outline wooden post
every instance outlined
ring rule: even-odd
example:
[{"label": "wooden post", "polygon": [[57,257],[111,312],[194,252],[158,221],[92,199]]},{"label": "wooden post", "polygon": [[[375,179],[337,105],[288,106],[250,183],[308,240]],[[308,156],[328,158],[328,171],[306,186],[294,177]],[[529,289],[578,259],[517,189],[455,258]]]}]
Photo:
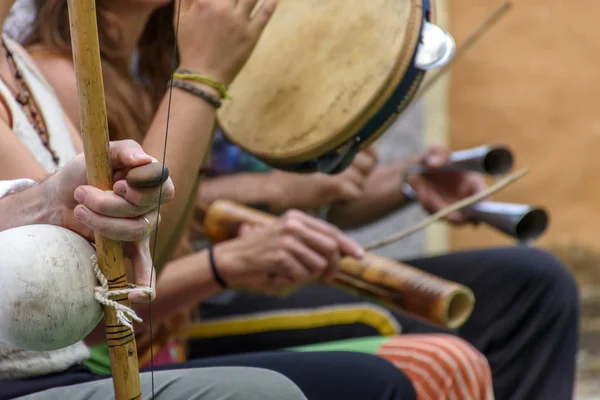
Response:
[{"label": "wooden post", "polygon": [[[83,137],[88,180],[90,184],[103,190],[111,190],[113,183],[109,154],[109,145],[106,109],[99,45],[95,0],[68,0],[73,56],[77,78],[81,128]],[[116,400],[142,399],[140,385],[139,370],[135,338],[132,330],[121,324],[116,317],[114,308],[105,307],[104,311],[105,319],[106,337],[108,345]],[[128,283],[123,261],[122,243],[102,237],[96,233],[95,237],[99,267],[108,281],[111,290],[126,288]],[[122,304],[129,306],[127,294],[112,299]]]}]

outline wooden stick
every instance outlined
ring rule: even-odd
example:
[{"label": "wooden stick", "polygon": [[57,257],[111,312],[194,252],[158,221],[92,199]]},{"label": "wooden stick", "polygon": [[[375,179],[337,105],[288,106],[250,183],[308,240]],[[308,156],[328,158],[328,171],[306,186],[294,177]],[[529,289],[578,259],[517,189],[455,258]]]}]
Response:
[{"label": "wooden stick", "polygon": [[[89,184],[103,190],[111,190],[113,184],[112,171],[109,155],[109,141],[106,108],[100,56],[95,0],[68,0],[68,4],[74,62],[77,79],[81,128],[83,138],[88,180]],[[118,321],[114,308],[104,307],[106,335],[109,352],[116,400],[142,399],[141,393],[137,352],[134,333]],[[107,239],[96,233],[95,238],[99,267],[109,283],[110,290],[126,288],[128,283],[123,261],[123,250],[120,242]],[[112,299],[129,307],[128,296],[126,294]]]},{"label": "wooden stick", "polygon": [[456,202],[428,217],[421,222],[403,231],[394,234],[365,246],[365,250],[369,251],[380,248],[398,241],[415,233],[444,218],[453,212],[460,210],[484,199],[513,183],[526,175],[530,171],[527,169],[523,169],[502,179],[490,187],[483,191]]}]

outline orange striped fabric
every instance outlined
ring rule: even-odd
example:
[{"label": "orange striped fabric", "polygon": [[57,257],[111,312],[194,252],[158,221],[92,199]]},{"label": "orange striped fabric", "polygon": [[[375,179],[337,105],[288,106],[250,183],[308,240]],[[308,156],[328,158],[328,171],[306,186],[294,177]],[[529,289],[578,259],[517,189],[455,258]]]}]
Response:
[{"label": "orange striped fabric", "polygon": [[418,400],[494,400],[490,366],[485,357],[466,341],[450,335],[438,334],[406,334],[393,337],[380,348],[377,355],[391,362],[403,371],[411,380],[416,391]]}]

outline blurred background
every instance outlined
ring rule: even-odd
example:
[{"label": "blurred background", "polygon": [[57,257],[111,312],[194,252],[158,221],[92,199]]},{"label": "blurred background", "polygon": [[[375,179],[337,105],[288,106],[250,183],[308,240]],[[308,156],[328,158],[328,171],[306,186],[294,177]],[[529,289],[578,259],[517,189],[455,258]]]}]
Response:
[{"label": "blurred background", "polygon": [[[512,149],[516,158],[516,169],[527,167],[531,169],[528,176],[496,195],[494,200],[541,205],[547,208],[551,218],[548,232],[535,245],[551,250],[572,269],[581,287],[583,311],[579,360],[578,400],[600,399],[600,196],[600,104],[596,101],[600,85],[600,38],[596,24],[600,10],[600,1],[580,0],[576,2],[561,0],[516,0],[507,14],[466,53],[455,64],[449,73],[429,91],[425,99],[401,118],[379,144],[383,160],[401,157],[434,142],[446,143],[456,150],[487,144],[504,144]],[[486,227],[453,229],[440,224],[382,251],[386,256],[403,257],[419,254],[511,244],[511,239]],[[437,1],[440,23],[451,32],[458,45],[502,2],[491,0]],[[415,222],[424,216],[418,208],[351,234],[363,241],[397,231],[400,224]]]}]

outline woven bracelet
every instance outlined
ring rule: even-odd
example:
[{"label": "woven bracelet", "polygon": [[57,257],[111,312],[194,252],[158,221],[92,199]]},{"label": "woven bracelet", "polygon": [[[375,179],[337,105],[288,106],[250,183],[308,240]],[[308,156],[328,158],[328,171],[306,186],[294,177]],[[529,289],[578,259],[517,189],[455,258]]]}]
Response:
[{"label": "woven bracelet", "polygon": [[191,84],[178,80],[174,79],[172,82],[173,86],[189,93],[204,100],[216,109],[220,108],[222,104],[221,100],[213,96],[201,89]]}]

